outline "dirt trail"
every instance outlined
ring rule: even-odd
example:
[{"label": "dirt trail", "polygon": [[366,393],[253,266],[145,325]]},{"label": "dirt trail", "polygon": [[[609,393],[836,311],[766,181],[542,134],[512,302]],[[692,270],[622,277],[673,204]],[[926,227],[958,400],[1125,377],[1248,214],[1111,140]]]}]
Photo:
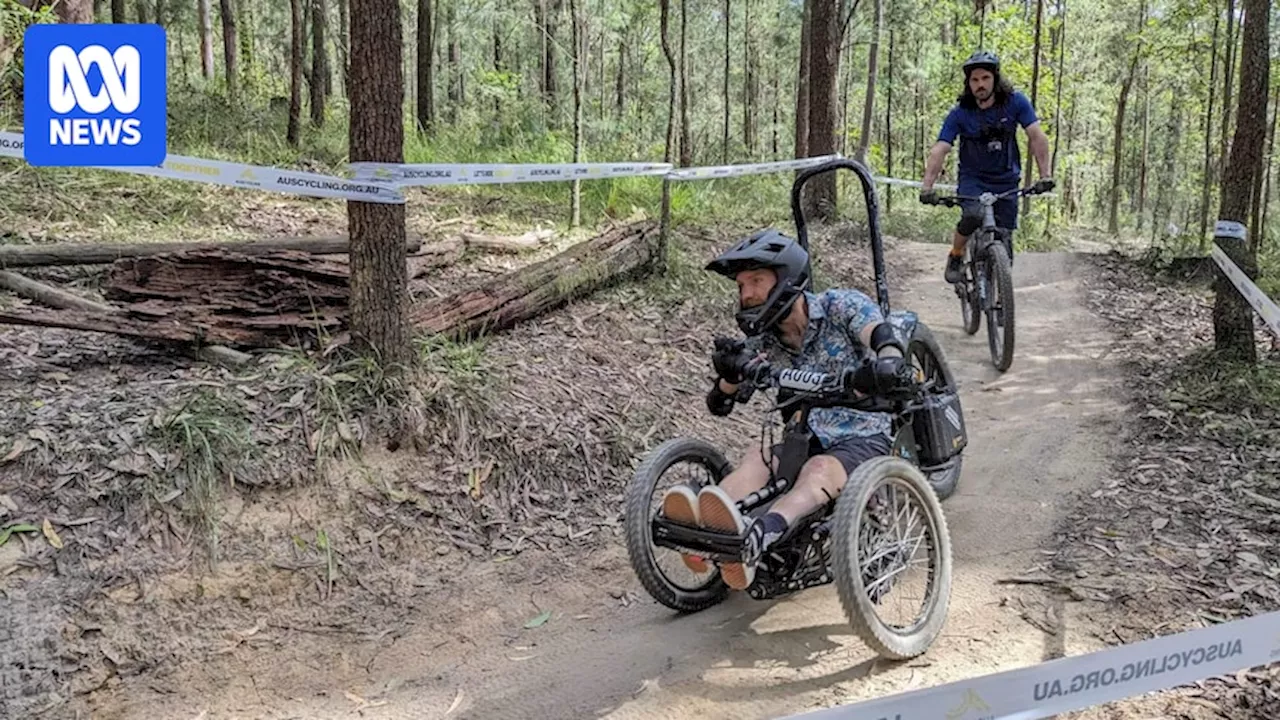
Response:
[{"label": "dirt trail", "polygon": [[[305,646],[237,650],[244,672],[228,677],[225,670],[187,671],[179,684],[151,681],[148,701],[120,687],[129,705],[95,713],[94,717],[259,718],[307,717],[426,718],[459,718],[773,718],[822,706],[909,690],[1093,650],[1101,644],[1069,625],[1053,635],[1042,630],[1068,616],[1037,588],[1000,584],[999,579],[1033,572],[1048,559],[1041,546],[1070,507],[1072,493],[1090,490],[1106,471],[1109,425],[1120,416],[1112,389],[1122,376],[1079,294],[1088,268],[1069,253],[1023,254],[1016,259],[1018,342],[1014,366],[1002,376],[990,366],[984,328],[970,338],[959,327],[958,302],[940,277],[944,247],[906,243],[894,252],[909,252],[925,270],[890,297],[895,307],[914,309],[934,329],[960,382],[971,438],[959,491],[946,502],[956,564],[950,617],[943,637],[925,658],[892,667],[880,662],[851,633],[830,585],[775,602],[755,602],[738,593],[721,606],[682,618],[651,601],[631,575],[618,537],[613,548],[584,557],[561,558],[564,570],[554,574],[555,558],[537,569],[523,555],[510,563],[529,563],[527,585],[507,588],[505,596],[469,597],[465,609],[447,621],[409,618],[395,642],[349,644],[339,664],[310,657]],[[459,596],[499,589],[490,564],[457,581]],[[530,599],[554,615],[541,628],[521,628],[521,623],[538,613]],[[330,645],[348,644],[348,638],[334,636]]]}]

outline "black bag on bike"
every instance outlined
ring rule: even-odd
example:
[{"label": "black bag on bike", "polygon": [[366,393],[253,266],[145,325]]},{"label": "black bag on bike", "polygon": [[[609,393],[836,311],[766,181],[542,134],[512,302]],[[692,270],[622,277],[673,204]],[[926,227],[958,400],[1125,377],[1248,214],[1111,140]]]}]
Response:
[{"label": "black bag on bike", "polygon": [[920,465],[927,466],[942,464],[961,452],[967,446],[967,435],[958,393],[953,391],[942,394],[928,394],[924,400],[924,407],[914,413],[912,421],[914,438],[920,455]]}]

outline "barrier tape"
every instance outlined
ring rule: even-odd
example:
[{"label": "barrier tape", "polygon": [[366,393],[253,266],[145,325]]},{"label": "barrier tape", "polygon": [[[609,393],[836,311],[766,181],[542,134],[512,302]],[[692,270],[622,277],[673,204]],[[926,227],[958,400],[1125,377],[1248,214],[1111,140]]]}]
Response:
[{"label": "barrier tape", "polygon": [[1271,663],[1280,657],[1280,611],[1031,666],[857,703],[787,716],[809,720],[847,719],[854,720],[924,720],[944,717],[948,720],[1032,720],[1121,700]]},{"label": "barrier tape", "polygon": [[[88,166],[93,168],[228,186],[320,197],[403,205],[406,201],[402,193],[394,187],[376,183],[356,181],[343,178],[307,172],[286,170],[169,154],[162,165],[156,167]],[[23,136],[19,133],[0,131],[0,155],[23,158]]]},{"label": "barrier tape", "polygon": [[377,182],[387,182],[399,187],[445,185],[522,183],[639,176],[666,175],[673,166],[668,163],[575,163],[553,164],[405,164],[361,162],[349,164],[355,178]]},{"label": "barrier tape", "polygon": [[[1272,333],[1280,339],[1280,307],[1263,293],[1234,262],[1225,253],[1215,242],[1210,255],[1242,296],[1255,310]],[[1234,221],[1218,221],[1215,226],[1215,236],[1242,239],[1247,239],[1247,231],[1242,224]]]},{"label": "barrier tape", "polygon": [[783,161],[689,168],[673,170],[665,175],[672,180],[691,180],[738,176],[803,169],[821,164],[842,157],[839,153],[829,155]]}]

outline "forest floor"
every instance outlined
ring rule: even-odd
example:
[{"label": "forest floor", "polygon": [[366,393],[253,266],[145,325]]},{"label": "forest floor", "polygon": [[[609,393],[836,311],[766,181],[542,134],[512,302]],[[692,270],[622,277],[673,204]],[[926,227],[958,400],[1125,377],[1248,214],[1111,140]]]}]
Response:
[{"label": "forest floor", "polygon": [[[1202,277],[1171,279],[1097,242],[1016,257],[1018,345],[1014,366],[1001,376],[990,367],[984,334],[964,336],[954,296],[941,280],[943,245],[891,238],[886,247],[892,304],[916,311],[934,329],[959,380],[971,438],[959,491],[945,503],[956,562],[950,616],[942,639],[918,662],[882,664],[853,635],[830,586],[767,603],[735,595],[718,607],[681,618],[652,602],[633,577],[622,545],[621,493],[642,452],[677,434],[699,434],[738,456],[753,440],[762,406],[758,400],[720,421],[702,411],[711,337],[732,332],[732,285],[701,272],[701,264],[746,228],[687,226],[677,234],[672,274],[607,290],[480,343],[420,343],[423,368],[410,391],[418,434],[412,443],[388,449],[375,432],[388,413],[369,370],[358,362],[280,351],[239,372],[201,364],[131,341],[72,331],[0,327],[0,526],[12,530],[0,548],[0,700],[9,716],[121,718],[513,718],[646,717],[765,718],[952,681],[1280,608],[1279,502],[1280,356],[1269,342],[1253,371],[1224,366],[1211,358],[1210,297]],[[1273,718],[1280,715],[1273,672],[1263,670],[1074,714],[1083,718]],[[868,247],[857,225],[843,223],[813,238],[820,280],[872,293]],[[266,234],[306,227],[327,235],[344,227],[322,204],[272,199],[244,209],[239,221]],[[530,255],[480,255],[414,282],[418,294],[460,287],[556,251],[574,239],[563,235]],[[92,295],[95,273],[46,271]],[[1058,579],[1057,585],[1007,585],[1008,578],[1038,574]]]}]

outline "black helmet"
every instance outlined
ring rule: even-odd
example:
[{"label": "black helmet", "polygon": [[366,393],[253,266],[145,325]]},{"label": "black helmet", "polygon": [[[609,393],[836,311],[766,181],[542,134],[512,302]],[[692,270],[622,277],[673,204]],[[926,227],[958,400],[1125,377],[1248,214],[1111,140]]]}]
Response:
[{"label": "black helmet", "polygon": [[982,68],[989,70],[994,74],[998,74],[1000,70],[1000,62],[998,56],[991,52],[986,50],[978,50],[971,55],[963,64],[963,70],[966,78],[973,69]]},{"label": "black helmet", "polygon": [[774,269],[776,276],[776,283],[765,302],[753,308],[739,308],[735,318],[741,330],[750,336],[773,329],[786,315],[810,283],[809,254],[797,241],[773,229],[764,229],[754,233],[717,257],[705,268],[731,278],[743,271],[764,268]]}]

